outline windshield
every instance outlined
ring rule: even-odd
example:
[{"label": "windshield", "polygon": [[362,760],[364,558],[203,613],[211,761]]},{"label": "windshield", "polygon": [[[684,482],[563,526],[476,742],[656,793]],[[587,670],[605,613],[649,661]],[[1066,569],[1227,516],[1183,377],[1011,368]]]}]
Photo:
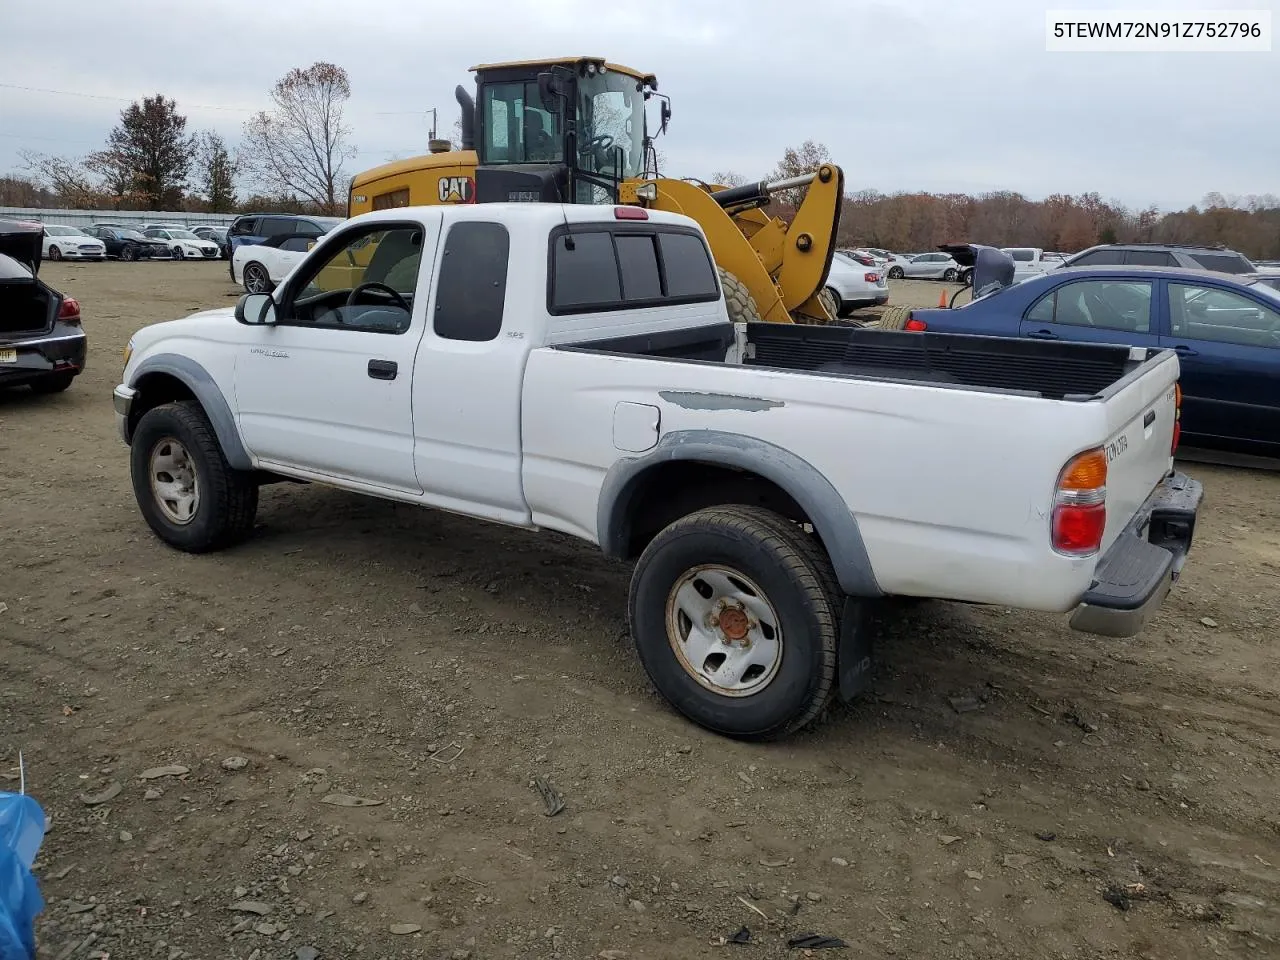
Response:
[{"label": "windshield", "polygon": [[1260,277],[1253,280],[1249,281],[1249,285],[1259,292],[1273,299],[1280,301],[1280,275],[1274,276]]},{"label": "windshield", "polygon": [[581,78],[578,85],[578,139],[579,165],[582,169],[612,176],[615,172],[623,178],[634,178],[642,175],[644,164],[643,140],[645,127],[644,98],[638,79],[619,72],[603,72]]},{"label": "windshield", "polygon": [[168,229],[168,233],[171,239],[200,240],[195,234],[188,230]]},{"label": "windshield", "polygon": [[117,229],[117,232],[121,238],[132,240],[144,240],[148,239],[138,232],[133,230]]},{"label": "windshield", "polygon": [[76,236],[80,235],[80,231],[65,226],[45,225],[44,230],[45,234],[49,236]]}]

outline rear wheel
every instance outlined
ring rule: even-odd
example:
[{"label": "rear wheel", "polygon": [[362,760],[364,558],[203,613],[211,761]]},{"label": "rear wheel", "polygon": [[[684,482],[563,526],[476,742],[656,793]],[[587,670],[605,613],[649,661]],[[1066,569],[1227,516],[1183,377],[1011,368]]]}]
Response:
[{"label": "rear wheel", "polygon": [[958,272],[953,268],[947,268],[943,275],[943,280],[946,282],[954,282]]},{"label": "rear wheel", "polygon": [[273,286],[268,272],[264,266],[255,262],[251,262],[245,266],[243,274],[243,284],[248,293],[269,293]]},{"label": "rear wheel", "polygon": [[776,739],[796,731],[818,717],[834,691],[839,630],[833,592],[835,579],[829,560],[804,531],[780,515],[755,507],[729,505],[704,509],[677,520],[660,532],[643,552],[630,583],[629,618],[638,656],[658,691],[679,712],[705,728],[726,736],[751,740]]},{"label": "rear wheel", "polygon": [[252,531],[258,500],[258,487],[251,473],[235,470],[228,464],[209,421],[197,403],[184,401],[161,405],[145,413],[137,424],[130,447],[130,464],[133,489],[142,514],[155,534],[167,543],[186,552],[199,553],[230,546],[247,538]]},{"label": "rear wheel", "polygon": [[721,267],[717,268],[726,301],[727,310],[730,320],[735,323],[757,322],[761,320],[758,307],[748,289],[735,275]]},{"label": "rear wheel", "polygon": [[825,287],[818,296],[820,300],[829,313],[833,320],[839,318],[842,305],[839,295],[830,287]]},{"label": "rear wheel", "polygon": [[895,267],[890,268],[887,275],[889,279],[902,279],[904,276],[904,270],[900,267],[895,266]]}]

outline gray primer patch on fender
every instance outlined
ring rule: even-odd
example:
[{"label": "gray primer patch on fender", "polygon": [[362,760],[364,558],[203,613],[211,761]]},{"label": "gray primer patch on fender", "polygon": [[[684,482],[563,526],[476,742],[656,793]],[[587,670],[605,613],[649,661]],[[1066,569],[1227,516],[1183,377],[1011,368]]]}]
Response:
[{"label": "gray primer patch on fender", "polygon": [[752,397],[722,394],[673,391],[659,391],[659,396],[664,400],[687,410],[733,410],[747,412],[757,412],[786,406],[784,402]]}]

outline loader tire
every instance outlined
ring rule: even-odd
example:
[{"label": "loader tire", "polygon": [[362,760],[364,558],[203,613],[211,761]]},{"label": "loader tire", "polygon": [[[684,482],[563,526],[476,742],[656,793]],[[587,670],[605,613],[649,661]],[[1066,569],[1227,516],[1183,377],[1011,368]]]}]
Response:
[{"label": "loader tire", "polygon": [[824,287],[819,295],[819,299],[830,315],[833,321],[839,318],[841,307],[841,303],[837,294],[829,287]]},{"label": "loader tire", "polygon": [[899,305],[888,307],[881,315],[876,325],[880,330],[903,330],[910,311],[909,307]]},{"label": "loader tire", "polygon": [[761,318],[757,304],[747,288],[735,275],[721,267],[717,267],[726,302],[727,310],[730,320],[735,323],[759,322]]}]

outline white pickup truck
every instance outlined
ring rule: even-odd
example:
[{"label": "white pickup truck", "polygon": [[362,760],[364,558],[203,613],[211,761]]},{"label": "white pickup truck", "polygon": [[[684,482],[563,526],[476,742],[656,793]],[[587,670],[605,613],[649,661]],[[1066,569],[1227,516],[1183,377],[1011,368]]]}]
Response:
[{"label": "white pickup truck", "polygon": [[251,535],[260,484],[287,477],[522,527],[571,533],[616,558],[635,560],[627,613],[639,657],[659,692],[691,720],[726,736],[777,738],[812,721],[836,692],[848,699],[864,687],[871,661],[867,612],[881,597],[930,597],[1072,614],[1071,625],[1094,634],[1133,635],[1169,591],[1191,545],[1201,486],[1172,469],[1179,363],[1172,350],[769,323],[731,324],[706,238],[690,218],[633,207],[516,203],[391,209],[354,217],[323,238],[271,294],[246,294],[234,309],[215,309],[143,328],[132,337],[114,403],[141,513],[159,538],[189,553],[226,547]]},{"label": "white pickup truck", "polygon": [[1061,267],[1064,262],[1062,258],[1045,252],[1042,248],[1010,247],[1000,248],[1002,252],[1009,255],[1014,261],[1015,268],[1013,282],[1018,283]]}]

